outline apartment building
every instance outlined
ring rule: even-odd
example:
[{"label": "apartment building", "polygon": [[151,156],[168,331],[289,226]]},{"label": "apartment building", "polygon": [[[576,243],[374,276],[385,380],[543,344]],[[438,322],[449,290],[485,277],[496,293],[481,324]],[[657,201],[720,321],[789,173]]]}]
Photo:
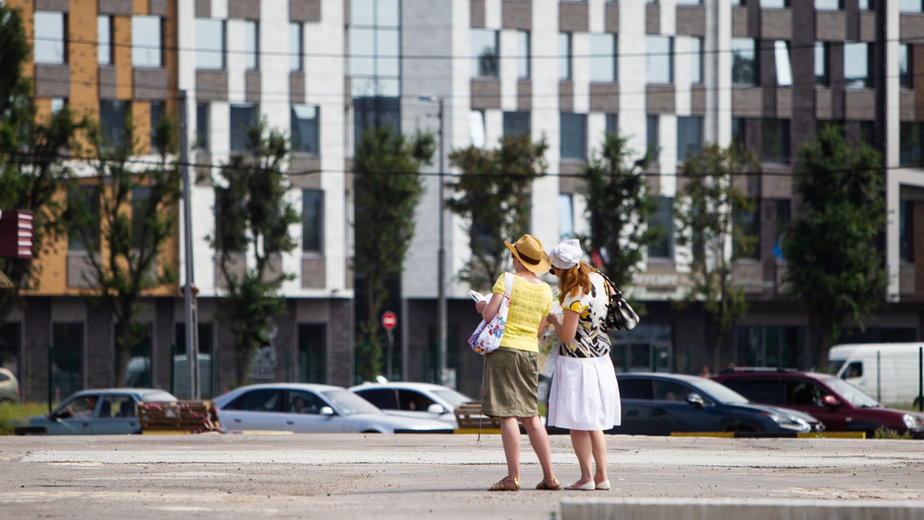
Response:
[{"label": "apartment building", "polygon": [[[416,234],[390,309],[398,314],[392,376],[412,380],[436,380],[438,333],[437,251],[445,249],[449,381],[475,397],[480,393],[481,360],[464,343],[478,319],[457,274],[469,257],[469,240],[461,220],[446,211],[440,220],[440,173],[451,174],[447,157],[452,150],[472,145],[492,147],[503,134],[524,133],[547,140],[549,174],[533,184],[532,232],[550,247],[560,239],[587,231],[581,183],[573,175],[602,144],[605,132],[618,130],[640,154],[651,145],[660,150],[649,178],[662,207],[658,219],[670,230],[670,209],[682,160],[708,142],[741,142],[761,158],[763,173],[741,181],[758,208],[746,223],[759,238],[757,253],[739,263],[737,275],[747,286],[751,309],[738,325],[724,359],[737,364],[800,366],[807,358],[807,317],[781,292],[786,260],[780,253],[778,228],[799,213],[793,157],[822,124],[837,123],[852,143],[867,142],[883,152],[890,223],[883,232],[883,260],[891,275],[885,303],[855,338],[914,341],[924,335],[924,172],[921,165],[924,82],[916,79],[924,64],[917,40],[924,32],[922,1],[838,0],[585,0],[248,0],[142,1],[18,0],[7,3],[24,9],[36,47],[36,96],[46,112],[64,101],[105,118],[119,105],[130,111],[138,124],[160,110],[173,111],[184,93],[192,160],[205,172],[192,188],[193,262],[199,295],[200,350],[211,357],[208,396],[233,379],[232,329],[221,321],[221,280],[206,239],[215,227],[214,186],[221,183],[217,168],[244,148],[243,126],[262,119],[293,137],[290,198],[303,213],[298,250],[279,259],[280,268],[297,276],[283,287],[289,311],[278,319],[273,344],[275,361],[264,375],[279,379],[348,384],[354,381],[351,160],[358,133],[369,126],[393,121],[407,134],[424,128],[443,138],[442,154],[424,171],[426,191],[415,218]],[[31,393],[47,389],[48,344],[81,362],[55,380],[77,381],[71,387],[111,384],[112,320],[87,306],[68,282],[73,253],[43,260],[53,266],[25,312],[17,313],[3,331]],[[669,302],[682,296],[688,283],[687,256],[668,234],[647,251],[644,268],[629,291],[648,310],[637,330],[614,336],[613,360],[618,370],[695,371],[712,359],[705,315],[695,306],[679,310]],[[152,333],[145,372],[155,386],[168,386],[172,344],[182,353],[184,312],[174,286],[151,296],[148,310]],[[179,265],[186,261],[179,236],[172,250]],[[160,45],[160,62],[146,51]]]}]

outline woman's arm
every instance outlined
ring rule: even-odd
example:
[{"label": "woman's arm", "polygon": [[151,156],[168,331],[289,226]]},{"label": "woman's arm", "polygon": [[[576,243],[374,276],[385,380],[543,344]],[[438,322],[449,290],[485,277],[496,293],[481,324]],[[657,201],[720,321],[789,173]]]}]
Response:
[{"label": "woman's arm", "polygon": [[580,316],[578,312],[568,309],[563,309],[563,319],[560,328],[556,328],[560,341],[569,346],[575,338],[577,326]]},{"label": "woman's arm", "polygon": [[[500,293],[492,293],[492,297],[482,311],[482,317],[485,322],[488,322],[492,320],[498,312],[501,304],[504,298],[504,294]],[[477,303],[476,308],[477,310]]]}]

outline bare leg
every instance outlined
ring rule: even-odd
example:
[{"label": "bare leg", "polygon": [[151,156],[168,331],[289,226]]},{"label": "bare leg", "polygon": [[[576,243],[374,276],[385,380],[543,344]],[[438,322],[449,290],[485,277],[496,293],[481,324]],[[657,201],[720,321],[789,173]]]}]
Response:
[{"label": "bare leg", "polygon": [[535,416],[527,418],[520,418],[528,435],[531,445],[539,460],[543,473],[543,477],[545,481],[552,481],[555,477],[551,464],[551,451],[549,438],[539,416]]},{"label": "bare leg", "polygon": [[[597,484],[608,481],[607,472],[607,454],[606,437],[603,431],[598,430],[588,432],[592,446],[593,458],[596,464],[596,471],[594,480]],[[583,479],[583,470],[582,477]]]},{"label": "bare leg", "polygon": [[578,459],[581,475],[580,479],[571,486],[582,486],[592,481],[593,477],[592,454],[595,458],[596,453],[592,448],[593,441],[592,432],[572,429],[570,432],[573,448]]},{"label": "bare leg", "polygon": [[517,423],[517,419],[513,417],[501,417],[500,421],[502,441],[504,449],[508,470],[508,477],[515,479],[519,479],[520,440],[520,431]]}]

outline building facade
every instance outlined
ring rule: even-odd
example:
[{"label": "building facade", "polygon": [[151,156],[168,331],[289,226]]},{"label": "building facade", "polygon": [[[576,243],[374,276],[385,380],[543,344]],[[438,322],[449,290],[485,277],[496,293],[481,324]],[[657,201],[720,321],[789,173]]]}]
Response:
[{"label": "building facade", "polygon": [[[648,179],[661,204],[658,220],[671,230],[670,208],[683,159],[707,143],[742,143],[761,160],[762,173],[741,179],[739,185],[758,206],[747,222],[760,241],[755,255],[739,262],[735,276],[746,286],[750,305],[722,358],[737,365],[807,366],[808,318],[784,293],[781,281],[786,268],[777,230],[800,212],[793,169],[797,152],[822,125],[839,124],[850,143],[866,142],[883,152],[889,218],[882,240],[883,262],[891,274],[885,301],[861,333],[848,323],[845,338],[912,341],[924,338],[924,173],[920,165],[924,117],[924,53],[917,41],[924,31],[921,1],[837,0],[620,0],[250,0],[140,1],[21,0],[6,2],[26,10],[36,46],[36,96],[46,111],[61,99],[104,116],[114,101],[129,105],[137,124],[159,104],[171,111],[184,94],[192,159],[203,174],[192,189],[193,257],[199,300],[201,350],[211,356],[210,392],[222,391],[233,373],[230,328],[221,322],[221,281],[206,239],[214,228],[213,200],[218,168],[243,148],[242,127],[260,119],[292,136],[291,199],[304,212],[297,251],[280,259],[281,269],[297,276],[284,287],[289,312],[278,319],[272,378],[346,384],[354,382],[351,157],[360,130],[391,121],[408,134],[423,128],[442,138],[442,152],[424,172],[426,192],[415,216],[416,234],[393,303],[398,320],[391,378],[435,381],[438,337],[437,254],[445,237],[449,383],[476,397],[480,393],[481,359],[470,352],[464,340],[477,323],[465,286],[456,279],[471,252],[463,221],[446,211],[440,220],[439,183],[451,174],[448,153],[467,146],[493,147],[504,134],[525,133],[548,142],[549,173],[532,185],[531,231],[549,248],[562,238],[586,232],[582,186],[574,175],[601,146],[606,131],[620,131],[635,151],[659,150]],[[637,330],[614,336],[613,360],[618,370],[696,371],[713,360],[705,313],[698,307],[674,308],[688,286],[688,254],[668,235],[648,249],[642,271],[627,292],[645,304],[647,312]],[[3,330],[30,393],[47,388],[47,347],[63,338],[83,337],[72,350],[84,361],[76,379],[84,386],[108,385],[112,336],[100,311],[87,308],[65,276],[51,277]],[[150,379],[157,387],[169,384],[171,345],[182,345],[183,308],[174,286],[151,296]],[[161,61],[132,55],[152,46],[149,29],[160,19]],[[61,267],[46,272],[69,274],[68,258],[43,259]],[[179,264],[186,261],[179,236],[173,252]],[[39,48],[61,39],[54,49]]]}]

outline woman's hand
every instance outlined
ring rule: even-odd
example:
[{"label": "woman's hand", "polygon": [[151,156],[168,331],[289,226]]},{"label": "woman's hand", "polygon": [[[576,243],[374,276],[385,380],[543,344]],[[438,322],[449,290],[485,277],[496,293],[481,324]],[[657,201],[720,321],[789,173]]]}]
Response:
[{"label": "woman's hand", "polygon": [[553,326],[558,330],[561,325],[561,318],[558,314],[553,312],[547,315],[547,322]]},{"label": "woman's hand", "polygon": [[487,305],[487,301],[483,300],[480,301],[476,302],[475,303],[475,308],[477,313],[481,314],[484,310]]}]

